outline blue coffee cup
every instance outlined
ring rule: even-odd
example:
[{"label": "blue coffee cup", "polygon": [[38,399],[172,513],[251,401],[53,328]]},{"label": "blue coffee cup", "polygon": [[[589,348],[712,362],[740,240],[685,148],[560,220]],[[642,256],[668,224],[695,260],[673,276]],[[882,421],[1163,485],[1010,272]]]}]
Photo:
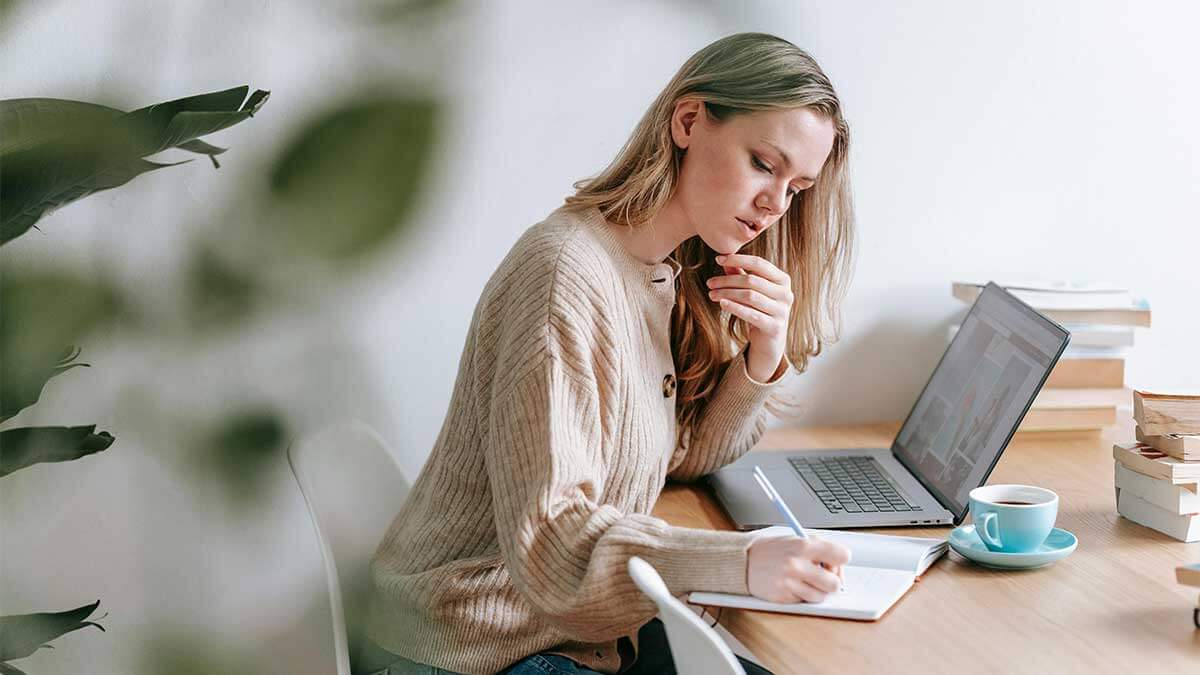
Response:
[{"label": "blue coffee cup", "polygon": [[969,508],[975,524],[975,532],[990,551],[1022,553],[1035,551],[1043,544],[1052,530],[1056,520],[1059,501],[1057,494],[1044,488],[1022,485],[992,485],[976,488],[969,493]]}]

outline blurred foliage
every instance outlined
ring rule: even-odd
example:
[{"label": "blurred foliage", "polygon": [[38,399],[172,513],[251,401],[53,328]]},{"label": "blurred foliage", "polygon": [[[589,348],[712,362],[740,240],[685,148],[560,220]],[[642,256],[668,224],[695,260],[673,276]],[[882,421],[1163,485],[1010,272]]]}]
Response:
[{"label": "blurred foliage", "polygon": [[263,667],[253,659],[229,649],[220,643],[212,640],[197,639],[194,635],[176,629],[169,632],[165,630],[143,651],[139,672],[157,675],[257,675],[268,672],[278,672]]},{"label": "blurred foliage", "polygon": [[203,244],[194,247],[184,267],[186,304],[188,311],[186,317],[190,327],[201,336],[213,328],[228,328],[253,315],[260,302],[264,290],[261,283],[251,271],[242,266],[224,259],[212,245]]},{"label": "blurred foliage", "polygon": [[270,93],[260,89],[247,98],[247,86],[169,101],[128,112],[92,103],[48,98],[0,100],[0,162],[4,167],[4,179],[0,184],[0,246],[28,231],[41,218],[54,210],[98,191],[117,187],[146,172],[174,165],[149,161],[143,158],[174,147],[209,156],[215,166],[219,166],[214,156],[226,150],[201,141],[198,137],[232,126],[252,116],[266,101]]},{"label": "blurred foliage", "polygon": [[19,469],[40,463],[69,461],[107,449],[115,439],[109,432],[95,432],[95,425],[71,427],[26,427],[7,430],[0,432],[0,477],[5,476]]},{"label": "blurred foliage", "polygon": [[[39,378],[46,369],[56,367],[64,358],[64,350],[79,343],[94,330],[135,316],[115,286],[103,280],[89,280],[68,271],[44,268],[33,270],[5,267],[0,272],[0,360],[4,375],[3,389],[6,395],[11,391],[29,391],[25,383],[19,388],[10,379],[22,373]],[[11,406],[4,400],[3,409],[7,413]]]},{"label": "blurred foliage", "polygon": [[365,97],[333,110],[313,121],[289,143],[271,170],[268,200],[275,217],[264,219],[259,251],[289,258],[296,256],[345,262],[376,249],[408,223],[407,218],[422,189],[435,138],[434,133],[439,107],[433,100],[417,98]]},{"label": "blurred foliage", "polygon": [[[74,366],[88,335],[113,325],[145,329],[128,337],[158,340],[174,358],[204,360],[222,342],[251,341],[252,322],[270,312],[309,311],[315,290],[335,293],[376,255],[406,235],[429,177],[445,105],[386,72],[356,74],[358,85],[318,101],[298,130],[273,152],[261,181],[249,175],[232,189],[225,204],[205,204],[188,234],[181,264],[143,279],[157,291],[182,293],[162,298],[184,318],[173,324],[150,324],[135,316],[119,291],[107,282],[88,282],[64,272],[37,271],[8,275],[0,285],[1,422],[38,400],[48,380]],[[218,167],[216,156],[226,151],[200,138],[246,119],[262,106],[269,93],[241,87],[150,106],[127,113],[116,108],[62,99],[22,99],[0,102],[0,159],[5,171],[0,187],[0,246],[37,226],[41,217],[70,202],[166,166],[146,158],[169,147],[205,155]],[[194,483],[216,486],[240,515],[262,503],[269,480],[278,477],[291,425],[276,402],[231,408],[232,413],[212,418],[168,396],[156,400],[153,386],[145,389],[156,404],[136,409],[137,429],[161,429],[147,449],[178,447]],[[152,642],[141,671],[149,673],[257,673],[265,670],[217,640],[198,640],[193,632]],[[0,471],[54,458],[103,450],[112,444],[112,435],[84,426],[16,429],[0,432],[6,455]],[[360,0],[358,15],[391,30],[407,23],[410,30],[461,4],[455,0]],[[251,376],[220,363],[221,379],[244,383]],[[278,300],[299,300],[291,308]]]},{"label": "blurred foliage", "polygon": [[24,672],[6,662],[27,657],[42,647],[53,648],[47,643],[66,633],[88,626],[94,626],[104,632],[103,626],[87,620],[100,604],[98,599],[96,602],[67,611],[54,613],[40,613],[0,617],[0,673],[10,673],[19,674]]},{"label": "blurred foliage", "polygon": [[[30,230],[47,213],[93,193],[122,185],[143,173],[170,165],[142,159],[172,147],[208,156],[217,168],[215,156],[226,151],[198,138],[243,121],[260,109],[270,94],[260,90],[247,97],[247,86],[152,105],[128,113],[101,105],[58,99],[17,99],[0,101],[0,163],[4,172],[0,187],[0,246]],[[0,423],[38,401],[48,380],[70,369],[88,364],[74,363],[81,350],[73,346],[98,327],[127,313],[118,291],[104,282],[88,282],[73,274],[38,268],[11,273],[7,268],[0,289],[0,373]],[[0,432],[0,477],[37,463],[67,461],[108,449],[115,440],[112,435],[91,426],[21,427]],[[0,617],[0,672],[21,673],[6,661],[27,657],[51,639],[86,625],[102,626],[85,620],[99,604],[64,612]]]},{"label": "blurred foliage", "polygon": [[216,421],[216,425],[204,435],[194,456],[201,470],[214,474],[214,482],[222,487],[233,506],[240,508],[248,508],[254,505],[260,496],[261,487],[265,484],[264,477],[283,460],[287,433],[286,423],[279,413],[266,409],[240,410],[226,419]]},{"label": "blurred foliage", "polygon": [[280,297],[271,290],[307,290],[314,280],[326,279],[332,287],[341,275],[358,273],[364,262],[407,232],[432,162],[441,105],[432,98],[365,93],[348,99],[312,119],[288,140],[272,163],[264,185],[249,186],[218,228],[219,234],[192,246],[183,269],[189,324],[198,334],[233,329],[268,308],[278,308]]},{"label": "blurred foliage", "polygon": [[360,5],[365,20],[375,24],[405,24],[418,23],[427,20],[428,15],[451,8],[458,4],[458,0],[371,0]]}]

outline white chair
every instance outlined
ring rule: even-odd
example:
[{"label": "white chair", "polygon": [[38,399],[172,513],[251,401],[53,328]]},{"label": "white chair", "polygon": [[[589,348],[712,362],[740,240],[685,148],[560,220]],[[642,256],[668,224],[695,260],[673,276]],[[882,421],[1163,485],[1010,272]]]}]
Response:
[{"label": "white chair", "polygon": [[664,625],[677,672],[701,675],[745,675],[744,670],[730,649],[712,628],[671,594],[660,576],[650,564],[635,555],[628,561],[628,571],[637,587],[656,604],[659,610],[659,617]]},{"label": "white chair", "polygon": [[353,422],[327,427],[288,446],[288,462],[306,502],[323,560],[333,624],[335,654],[338,675],[351,675],[350,654],[356,654],[360,644],[360,628],[369,595],[369,559],[409,492],[410,482],[377,433],[365,424]]}]

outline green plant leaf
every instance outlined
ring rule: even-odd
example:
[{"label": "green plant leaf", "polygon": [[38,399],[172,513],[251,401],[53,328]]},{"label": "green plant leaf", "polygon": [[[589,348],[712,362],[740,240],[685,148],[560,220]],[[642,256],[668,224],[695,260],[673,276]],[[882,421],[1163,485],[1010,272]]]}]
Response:
[{"label": "green plant leaf", "polygon": [[159,103],[127,113],[110,107],[76,101],[44,98],[0,100],[0,162],[4,167],[4,179],[0,184],[0,246],[23,234],[51,211],[98,191],[115,188],[148,171],[174,165],[149,162],[142,158],[169,148],[187,145],[187,150],[213,156],[226,150],[204,143],[194,143],[199,137],[234,125],[257,113],[270,94],[261,90],[246,98],[247,86]]},{"label": "green plant leaf", "polygon": [[180,626],[164,627],[157,624],[150,635],[138,641],[142,652],[139,666],[132,672],[145,675],[259,675],[279,670],[279,662],[271,662],[267,667],[258,655],[208,634],[197,636],[197,630]]},{"label": "green plant leaf", "polygon": [[42,98],[0,100],[0,157],[7,157],[19,151],[39,146],[72,133],[84,130],[90,125],[106,126],[122,116],[124,112],[107,106],[78,101]]},{"label": "green plant leaf", "polygon": [[91,282],[68,272],[44,269],[32,270],[4,267],[0,272],[0,306],[3,316],[0,326],[0,422],[37,401],[48,379],[80,365],[71,363],[78,355],[78,349],[68,346],[79,344],[97,328],[127,319],[132,315],[116,288],[102,281]]},{"label": "green plant leaf", "polygon": [[0,447],[3,451],[0,455],[0,477],[39,463],[60,462],[73,460],[105,450],[116,440],[109,432],[94,432],[95,424],[72,427],[21,427],[0,432]]},{"label": "green plant leaf", "polygon": [[422,19],[428,14],[452,8],[459,3],[455,0],[373,0],[359,5],[364,18],[370,20],[372,25],[387,24],[410,24]]},{"label": "green plant leaf", "polygon": [[101,601],[97,601],[91,604],[63,612],[2,616],[0,620],[0,661],[8,661],[27,657],[43,646],[49,647],[47,643],[69,632],[88,626],[94,626],[104,632],[104,627],[95,622],[86,620],[96,609]]},{"label": "green plant leaf", "polygon": [[270,174],[271,215],[255,231],[262,238],[254,249],[261,255],[292,261],[296,256],[346,263],[377,248],[403,228],[422,188],[432,154],[440,105],[432,99],[416,98],[376,97],[356,101],[325,114],[303,129],[282,154]]},{"label": "green plant leaf", "polygon": [[185,289],[188,305],[187,317],[193,328],[202,332],[209,329],[226,327],[246,318],[254,312],[262,294],[256,278],[250,271],[225,260],[206,243],[192,249],[185,266]]},{"label": "green plant leaf", "polygon": [[216,169],[220,166],[215,156],[221,154],[229,149],[223,148],[209,144],[202,140],[197,139],[192,140],[176,146],[180,149],[200,154],[206,154]]},{"label": "green plant leaf", "polygon": [[81,353],[77,347],[68,347],[61,357],[52,366],[38,369],[37,365],[26,362],[5,369],[5,376],[0,382],[0,423],[6,421],[24,409],[36,403],[47,381],[52,378],[76,367],[90,367],[85,363],[70,363]]},{"label": "green plant leaf", "polygon": [[200,440],[201,445],[193,455],[201,471],[210,473],[215,482],[222,486],[233,505],[248,508],[257,504],[261,491],[272,471],[282,459],[287,435],[287,427],[282,417],[271,409],[251,408],[239,412],[223,420],[206,432]]}]

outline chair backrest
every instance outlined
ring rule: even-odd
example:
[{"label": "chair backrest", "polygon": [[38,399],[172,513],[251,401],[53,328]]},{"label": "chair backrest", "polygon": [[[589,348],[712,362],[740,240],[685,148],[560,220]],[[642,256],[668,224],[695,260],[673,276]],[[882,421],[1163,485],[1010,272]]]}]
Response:
[{"label": "chair backrest", "polygon": [[408,494],[410,482],[377,433],[365,424],[350,422],[325,428],[290,445],[287,451],[289,464],[303,495],[312,521],[323,560],[333,621],[335,653],[339,675],[350,675],[350,654],[356,654],[360,641],[360,628],[369,596],[369,560]]},{"label": "chair backrest", "polygon": [[650,564],[635,555],[628,562],[629,573],[638,588],[653,601],[659,610],[659,617],[664,625],[675,666],[676,672],[703,675],[745,675],[744,670],[730,649],[712,628],[671,594],[660,576]]}]

